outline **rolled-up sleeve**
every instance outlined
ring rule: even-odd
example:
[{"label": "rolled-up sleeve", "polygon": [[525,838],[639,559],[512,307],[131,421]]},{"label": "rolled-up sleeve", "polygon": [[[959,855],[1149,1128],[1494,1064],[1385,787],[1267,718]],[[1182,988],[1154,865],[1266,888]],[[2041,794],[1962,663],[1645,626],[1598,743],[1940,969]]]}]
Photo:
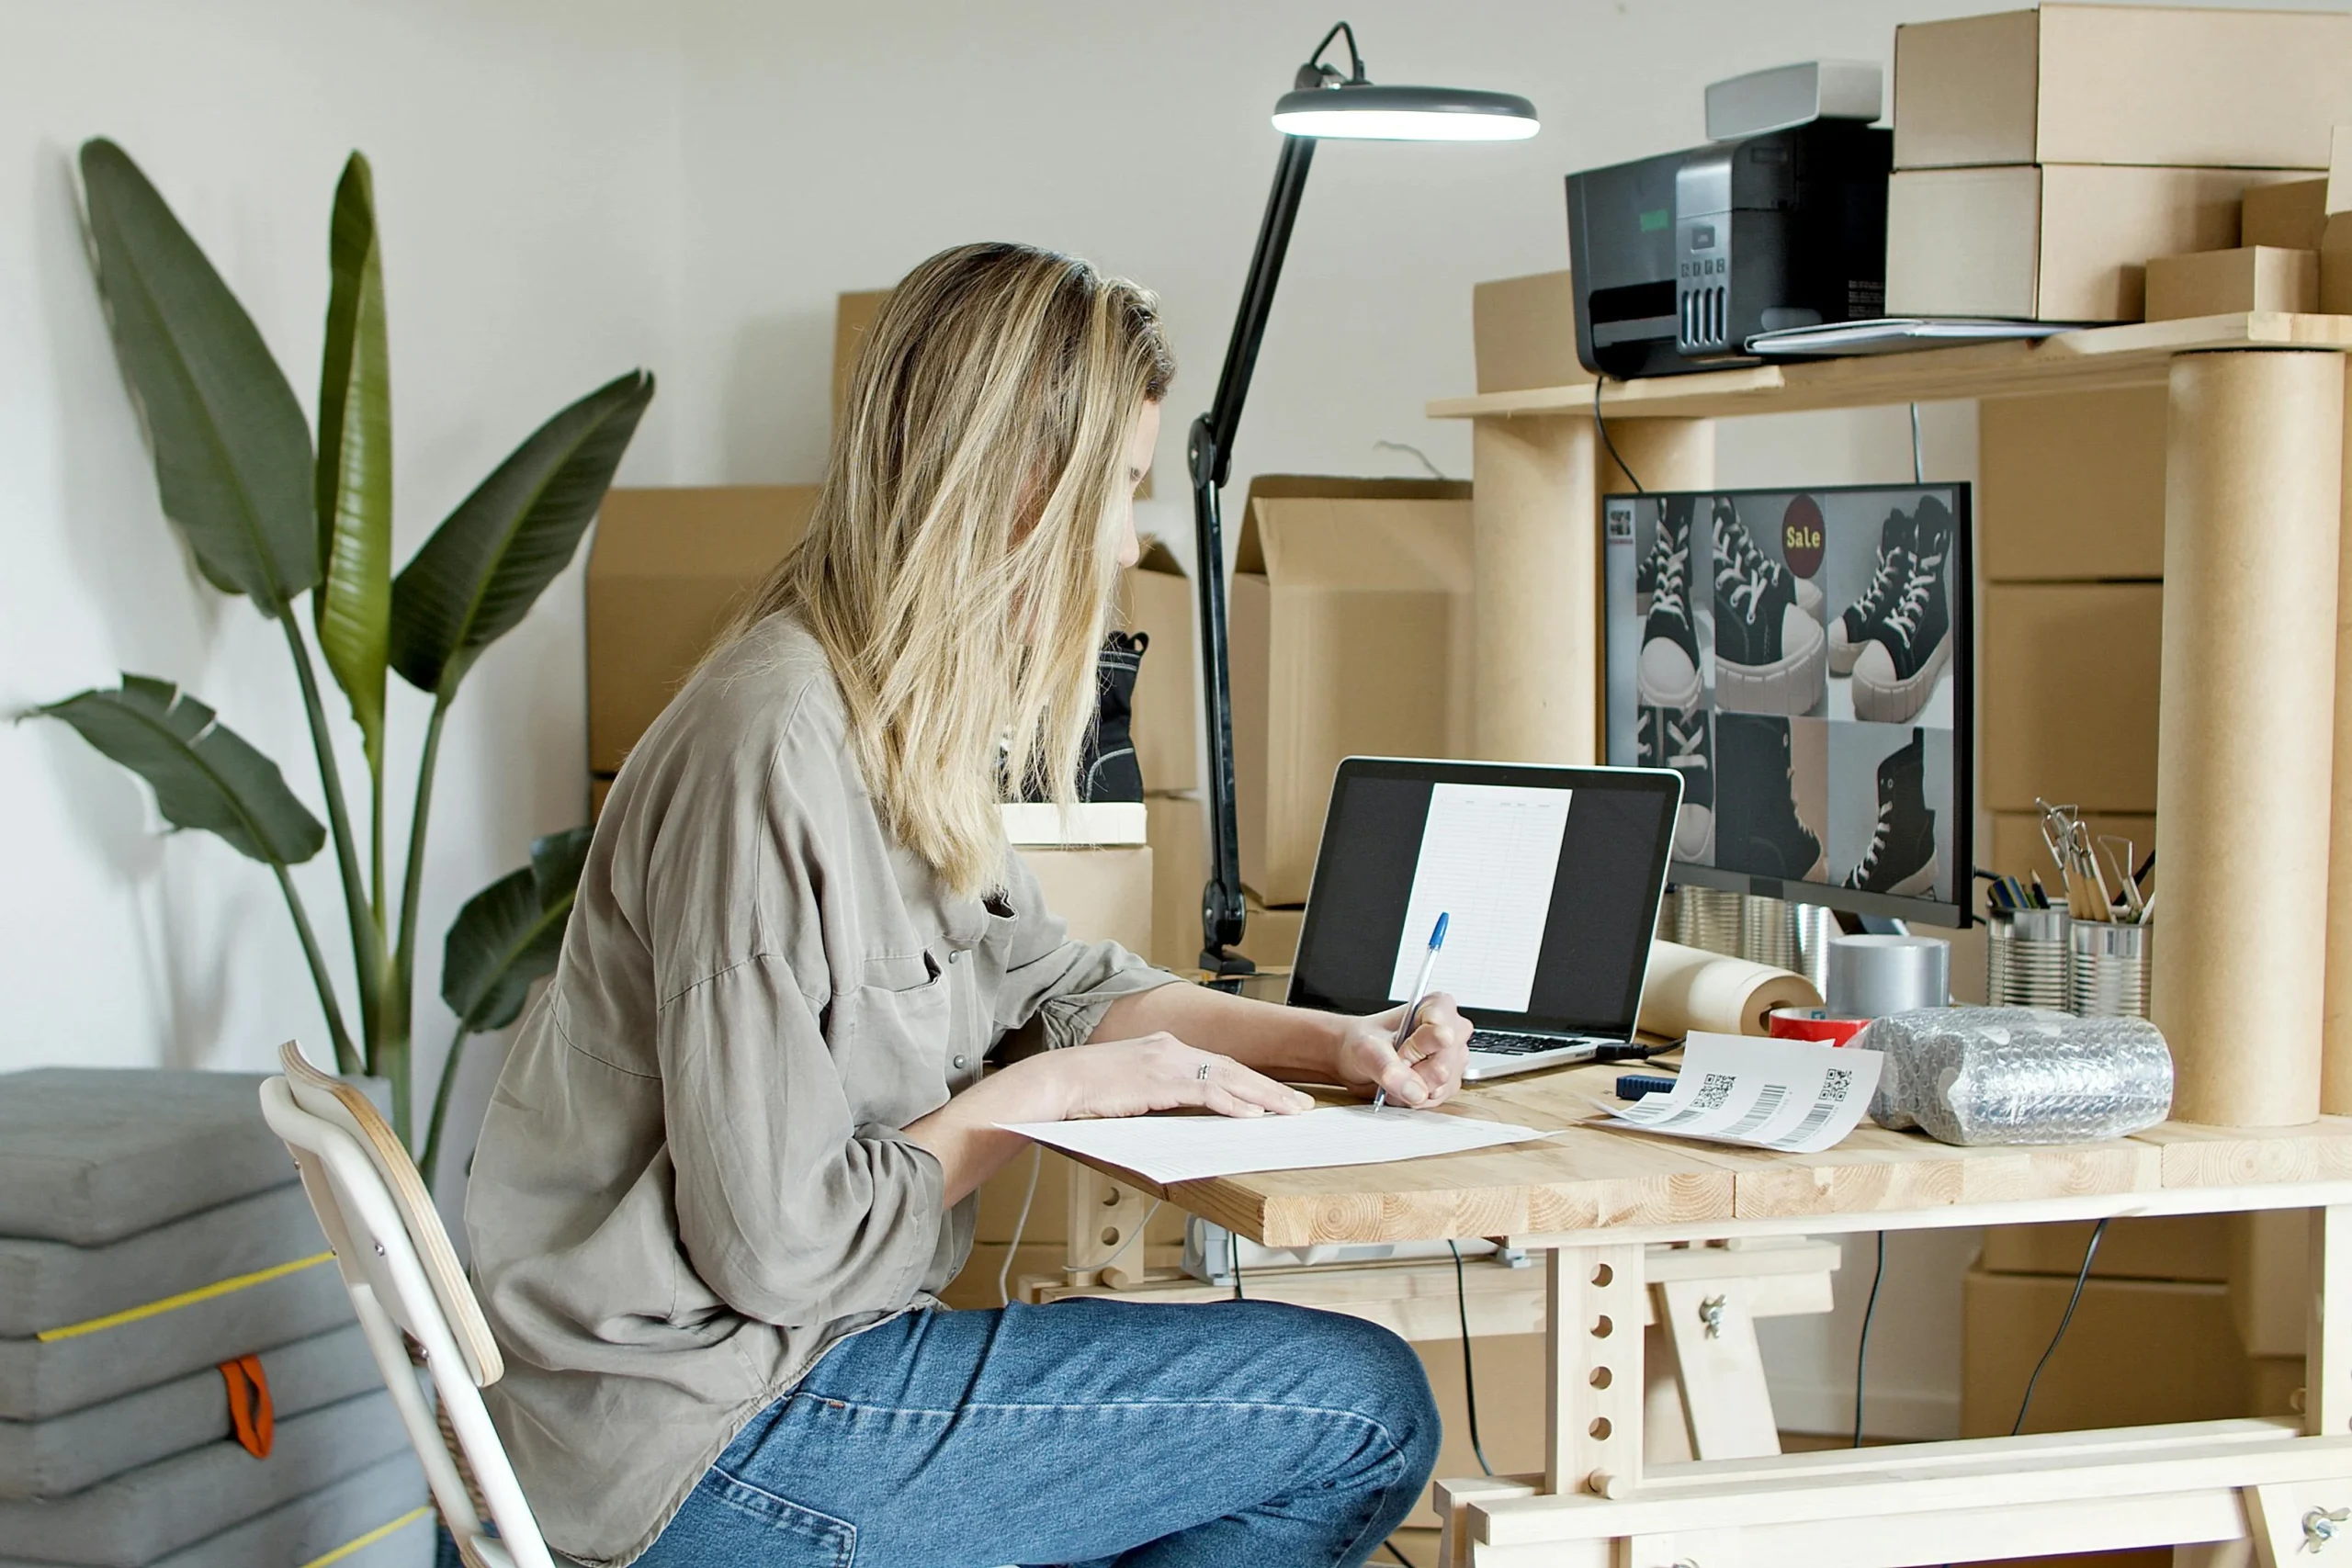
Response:
[{"label": "rolled-up sleeve", "polygon": [[692,987],[662,1004],[657,1021],[681,1240],[695,1271],[715,1293],[745,1316],[788,1326],[825,1323],[856,1313],[895,1311],[915,1297],[935,1250],[944,1206],[943,1174],[935,1156],[894,1128],[857,1123],[813,1009],[782,960],[754,957]]},{"label": "rolled-up sleeve", "polygon": [[[1109,1006],[1121,998],[1179,981],[1177,976],[1154,966],[1114,941],[1081,942],[1069,937],[1066,922],[1048,909],[1035,874],[1016,852],[1008,852],[1004,897],[1013,915],[1006,969],[994,1003],[998,1028],[1020,1034],[1023,1043],[1053,1050],[1083,1043],[1092,1036]],[[1022,1055],[1022,1043],[1002,1054]]]}]

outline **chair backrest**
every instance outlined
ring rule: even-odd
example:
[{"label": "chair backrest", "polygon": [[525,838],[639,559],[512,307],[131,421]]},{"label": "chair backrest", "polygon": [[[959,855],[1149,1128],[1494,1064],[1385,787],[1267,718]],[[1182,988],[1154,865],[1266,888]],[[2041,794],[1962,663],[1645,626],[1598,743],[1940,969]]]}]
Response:
[{"label": "chair backrest", "polygon": [[[264,1116],[292,1154],[375,1359],[424,1469],[442,1516],[471,1568],[553,1568],[553,1563],[478,1392],[503,1375],[499,1351],[421,1178],[402,1145],[372,1104],[356,1089],[314,1067],[290,1041],[279,1052],[285,1075],[262,1083]],[[438,1394],[447,1434],[417,1383],[413,1361],[420,1359]],[[497,1530],[490,1534],[458,1462],[462,1456]]]}]

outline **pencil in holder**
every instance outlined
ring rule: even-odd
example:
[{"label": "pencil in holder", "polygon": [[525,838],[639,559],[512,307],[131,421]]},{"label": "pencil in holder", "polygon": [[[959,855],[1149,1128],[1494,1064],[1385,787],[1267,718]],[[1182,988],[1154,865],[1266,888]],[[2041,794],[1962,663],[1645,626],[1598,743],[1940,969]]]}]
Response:
[{"label": "pencil in holder", "polygon": [[2135,923],[2074,921],[2069,937],[2069,1010],[2084,1017],[2147,1017],[2149,926]]},{"label": "pencil in holder", "polygon": [[2064,908],[1996,911],[1988,919],[1986,999],[1989,1005],[2067,1010],[2069,1003],[2069,915]]}]

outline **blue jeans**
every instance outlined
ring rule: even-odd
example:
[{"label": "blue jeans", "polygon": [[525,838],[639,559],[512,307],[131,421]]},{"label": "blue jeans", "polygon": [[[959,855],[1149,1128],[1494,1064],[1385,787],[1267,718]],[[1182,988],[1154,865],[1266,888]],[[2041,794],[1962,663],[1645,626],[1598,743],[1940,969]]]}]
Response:
[{"label": "blue jeans", "polygon": [[983,1568],[1000,1564],[1118,1564],[1122,1568],[1309,1568],[1362,1564],[1412,1508],[1436,1459],[1441,1426],[1420,1363],[1403,1339],[1356,1319],[1264,1302],[1168,1306],[1090,1298],[997,1311],[917,1311],[831,1347],[794,1392],[761,1413],[728,1448],[640,1562],[643,1568]]}]

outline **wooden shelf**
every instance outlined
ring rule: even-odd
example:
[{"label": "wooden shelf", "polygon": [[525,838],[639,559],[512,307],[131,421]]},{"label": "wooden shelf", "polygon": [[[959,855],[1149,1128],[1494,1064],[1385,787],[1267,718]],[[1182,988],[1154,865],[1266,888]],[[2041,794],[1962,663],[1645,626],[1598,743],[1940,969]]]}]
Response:
[{"label": "wooden shelf", "polygon": [[[2253,349],[2352,350],[2352,317],[2255,312],[2077,330],[2034,342],[2016,341],[1833,359],[1798,361],[1604,384],[1601,407],[1611,419],[1695,419],[2164,384],[2171,357],[2187,353]],[[1592,382],[1562,387],[1437,400],[1426,405],[1431,418],[1481,418],[1586,413],[1594,404]]]}]

